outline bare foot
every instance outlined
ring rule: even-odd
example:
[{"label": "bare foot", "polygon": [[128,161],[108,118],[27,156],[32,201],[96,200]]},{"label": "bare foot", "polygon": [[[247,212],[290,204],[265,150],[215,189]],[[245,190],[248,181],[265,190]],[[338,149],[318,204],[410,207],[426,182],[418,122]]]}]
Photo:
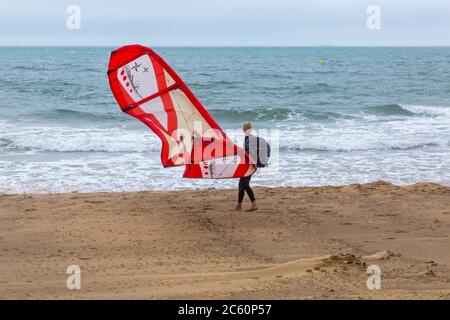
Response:
[{"label": "bare foot", "polygon": [[233,211],[242,211],[242,206],[239,204],[237,204]]},{"label": "bare foot", "polygon": [[252,204],[250,209],[246,210],[247,211],[256,211],[257,209],[256,201],[252,201]]}]

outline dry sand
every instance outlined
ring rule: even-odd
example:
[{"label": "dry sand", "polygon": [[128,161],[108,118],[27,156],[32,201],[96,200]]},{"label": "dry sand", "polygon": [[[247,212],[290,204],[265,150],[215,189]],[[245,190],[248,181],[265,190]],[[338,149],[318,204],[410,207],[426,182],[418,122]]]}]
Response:
[{"label": "dry sand", "polygon": [[[185,298],[266,299],[450,299],[450,187],[422,183],[401,188],[381,181],[370,184],[315,188],[255,188],[260,210],[253,212],[231,213],[236,195],[236,190],[219,190],[162,192],[114,193],[0,196],[0,299],[46,299],[50,298],[71,299],[168,299]],[[74,264],[81,267],[81,290],[67,290],[66,285],[66,267]],[[368,290],[366,267],[371,264],[377,264],[382,270],[380,290]]]}]

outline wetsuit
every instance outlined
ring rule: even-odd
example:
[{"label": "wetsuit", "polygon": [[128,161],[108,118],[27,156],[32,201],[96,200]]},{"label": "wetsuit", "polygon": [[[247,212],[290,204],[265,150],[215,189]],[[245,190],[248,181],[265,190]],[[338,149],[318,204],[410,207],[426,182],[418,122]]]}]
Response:
[{"label": "wetsuit", "polygon": [[[255,201],[255,197],[252,189],[250,186],[251,175],[249,176],[240,178],[239,183],[238,203],[242,203],[244,198],[245,193],[246,191],[249,197],[252,202]],[[250,147],[249,136],[245,136],[244,144],[244,148],[247,153],[251,155],[251,154],[255,152],[250,152]]]}]

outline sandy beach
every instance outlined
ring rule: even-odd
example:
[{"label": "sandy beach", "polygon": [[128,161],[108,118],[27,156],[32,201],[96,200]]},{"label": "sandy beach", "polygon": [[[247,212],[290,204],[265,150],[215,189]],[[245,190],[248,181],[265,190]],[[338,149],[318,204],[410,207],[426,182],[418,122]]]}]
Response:
[{"label": "sandy beach", "polygon": [[[70,193],[50,195],[4,195],[0,197],[0,299],[135,299],[382,299],[450,299],[450,188],[426,183],[400,187],[383,182],[371,184],[313,188],[256,188],[260,209],[255,212],[232,213],[236,190],[207,190],[166,192],[110,193]],[[66,289],[66,267],[77,264],[81,269],[81,290]],[[381,268],[381,290],[367,289],[367,265],[376,264]]]}]

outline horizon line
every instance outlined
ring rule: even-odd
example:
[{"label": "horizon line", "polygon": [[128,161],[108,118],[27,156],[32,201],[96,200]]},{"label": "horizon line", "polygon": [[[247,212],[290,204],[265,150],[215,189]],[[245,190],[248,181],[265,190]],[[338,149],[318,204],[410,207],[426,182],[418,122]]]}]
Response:
[{"label": "horizon line", "polygon": [[[156,45],[150,46],[156,48],[450,48],[450,44],[445,45]],[[48,45],[38,45],[28,44],[10,45],[8,44],[4,45],[0,44],[0,48],[71,48],[78,48],[83,47],[98,48],[119,47],[129,45],[138,44],[140,43],[130,43],[110,45],[90,45],[86,44],[74,45],[56,45],[52,44]]]}]

